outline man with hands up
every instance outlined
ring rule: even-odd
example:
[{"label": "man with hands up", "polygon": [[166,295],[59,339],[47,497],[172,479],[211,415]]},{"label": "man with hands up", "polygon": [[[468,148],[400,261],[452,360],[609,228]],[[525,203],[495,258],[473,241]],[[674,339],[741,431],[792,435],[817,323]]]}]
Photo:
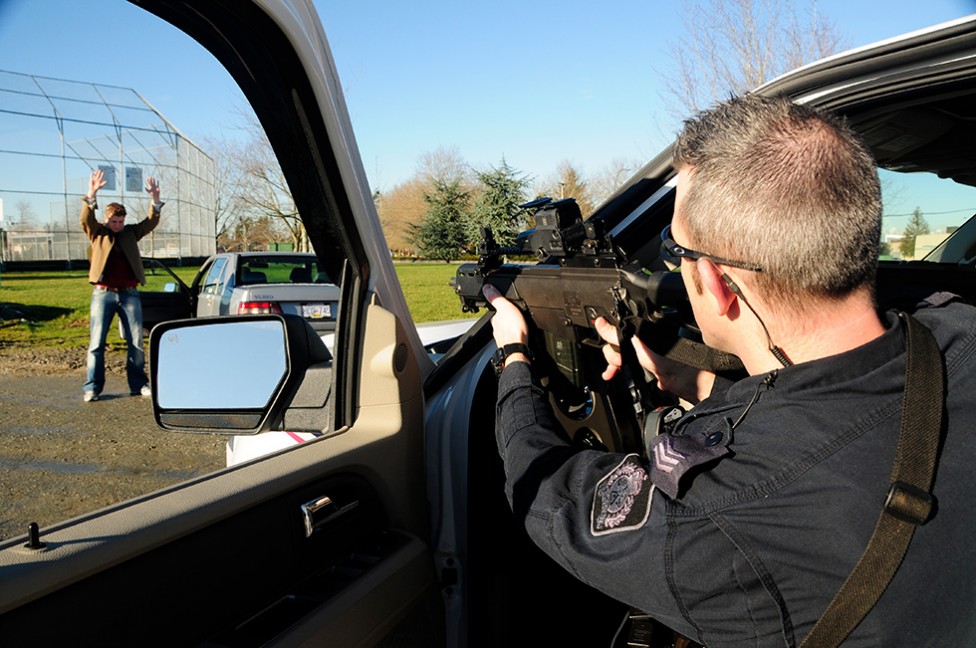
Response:
[{"label": "man with hands up", "polygon": [[90,313],[90,337],[86,365],[86,379],[83,387],[84,401],[89,402],[99,400],[105,384],[105,352],[107,336],[115,313],[119,316],[123,335],[127,345],[126,375],[130,395],[150,396],[149,382],[145,370],[145,356],[143,346],[142,306],[137,286],[146,284],[138,242],[158,226],[162,205],[159,184],[152,175],[146,180],[145,189],[151,200],[147,217],[137,223],[126,225],[125,218],[128,213],[122,204],[115,202],[106,205],[103,222],[96,217],[98,191],[107,184],[102,169],[91,172],[87,194],[82,199],[83,203],[80,218],[82,228],[91,242],[89,281],[93,286]]}]

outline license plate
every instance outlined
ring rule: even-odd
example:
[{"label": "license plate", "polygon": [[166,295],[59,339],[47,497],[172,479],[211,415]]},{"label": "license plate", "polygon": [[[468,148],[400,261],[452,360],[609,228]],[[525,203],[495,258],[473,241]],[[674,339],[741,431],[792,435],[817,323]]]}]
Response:
[{"label": "license plate", "polygon": [[332,319],[332,304],[302,304],[302,314],[305,319]]}]

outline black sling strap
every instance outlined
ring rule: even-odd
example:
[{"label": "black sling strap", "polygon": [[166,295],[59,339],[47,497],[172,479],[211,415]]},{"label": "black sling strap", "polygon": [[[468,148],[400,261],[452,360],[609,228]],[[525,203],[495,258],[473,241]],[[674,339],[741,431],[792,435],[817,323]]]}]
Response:
[{"label": "black sling strap", "polygon": [[744,366],[740,359],[736,356],[688,339],[679,337],[675,340],[674,344],[664,355],[670,359],[694,367],[707,370],[720,375],[732,372],[745,372]]},{"label": "black sling strap", "polygon": [[935,470],[942,425],[945,396],[945,371],[942,357],[934,336],[926,327],[906,313],[898,313],[907,329],[907,367],[901,431],[896,451],[888,497],[867,547],[852,571],[810,633],[801,644],[801,648],[836,647],[853,631],[878,600],[890,582],[903,559],[916,527],[927,520],[931,512],[933,500],[930,492]]}]

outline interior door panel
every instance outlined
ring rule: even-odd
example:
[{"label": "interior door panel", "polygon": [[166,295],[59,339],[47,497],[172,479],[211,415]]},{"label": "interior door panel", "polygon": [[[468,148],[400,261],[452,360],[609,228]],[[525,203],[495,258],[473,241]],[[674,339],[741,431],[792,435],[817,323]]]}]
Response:
[{"label": "interior door panel", "polygon": [[[373,208],[361,163],[348,153],[356,149],[335,74],[310,2],[133,0],[195,38],[225,65],[251,102],[279,158],[314,247],[328,272],[338,277],[346,266],[333,386],[335,418],[322,437],[260,459],[42,529],[39,548],[23,547],[24,538],[0,542],[0,639],[5,645],[72,646],[167,646],[374,645],[419,606],[438,600],[434,566],[428,542],[429,528],[423,455],[424,423],[421,362],[427,361],[415,332],[408,330],[368,292],[383,295],[389,307],[406,318],[402,294],[380,281],[380,260],[390,264],[385,244],[363,236],[355,215]],[[430,633],[443,620],[422,614]]]},{"label": "interior door panel", "polygon": [[140,291],[140,298],[143,315],[143,325],[146,332],[150,331],[152,327],[161,322],[176,319],[182,319],[191,317],[191,303],[190,294],[182,292]]},{"label": "interior door panel", "polygon": [[[311,464],[278,481],[289,489],[257,502],[274,484],[245,486],[244,471],[230,471],[41,536],[47,548],[39,553],[19,547],[3,552],[4,583],[0,592],[0,636],[45,645],[149,645],[259,645],[299,624],[308,613],[323,621],[343,615],[329,609],[366,610],[392,624],[408,611],[404,606],[419,599],[433,582],[433,569],[425,543],[409,533],[391,527],[385,506],[367,479],[350,471],[292,486],[291,482],[319,472]],[[324,495],[351,509],[307,537],[301,506]],[[223,517],[225,510],[236,500],[256,500],[253,505]],[[295,452],[269,459],[268,464],[298,464]],[[378,625],[357,623],[343,632],[370,634]],[[369,459],[360,451],[347,458],[362,464]],[[303,449],[322,456],[327,444],[319,442],[320,448]],[[224,497],[227,490],[243,489],[236,496]],[[216,523],[200,525],[201,519],[220,518]],[[253,464],[250,472],[268,472]]]},{"label": "interior door panel", "polygon": [[[401,380],[417,373],[416,361],[401,352],[403,329],[395,317],[377,306],[367,308],[365,346],[361,367],[364,384],[376,386],[362,391],[357,424],[343,432],[42,531],[42,551],[10,543],[0,554],[0,637],[43,645],[161,645],[256,646],[278,641],[294,646],[318,636],[344,637],[337,645],[372,644],[412,611],[435,587],[435,571],[427,542],[422,453],[423,416],[420,380]],[[309,505],[327,499],[328,503],[309,515]]]}]

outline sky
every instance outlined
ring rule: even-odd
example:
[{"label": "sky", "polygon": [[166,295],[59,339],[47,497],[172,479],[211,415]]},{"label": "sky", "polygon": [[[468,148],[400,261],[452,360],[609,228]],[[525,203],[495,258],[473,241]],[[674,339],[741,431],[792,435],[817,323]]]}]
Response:
[{"label": "sky", "polygon": [[[535,177],[550,175],[564,158],[586,174],[599,171],[616,159],[645,163],[672,141],[680,122],[665,109],[663,98],[672,45],[685,29],[681,2],[619,0],[611,2],[501,0],[489,3],[454,2],[392,3],[382,12],[372,11],[369,3],[319,1],[315,2],[332,46],[367,172],[374,186],[393,184],[416,170],[417,156],[438,146],[454,146],[477,168],[498,164],[502,159]],[[820,0],[818,6],[851,48],[976,12],[973,0]]]},{"label": "sky", "polygon": [[[503,161],[536,179],[553,174],[559,163],[567,159],[585,174],[607,169],[616,160],[646,162],[670,142],[680,124],[664,109],[662,75],[671,63],[668,50],[683,30],[682,2],[619,0],[613,2],[529,0],[396,2],[315,0],[333,51],[365,169],[373,189],[387,190],[413,176],[421,156],[440,148],[453,148],[476,169],[484,170]],[[243,98],[218,64],[199,64],[199,46],[140,9],[125,2],[61,0],[0,0],[0,69],[135,88],[181,130],[197,141],[228,133],[227,113],[243,106]],[[975,0],[819,0],[818,10],[830,19],[847,45],[853,48],[976,12]],[[194,59],[194,75],[173,73]]]}]

